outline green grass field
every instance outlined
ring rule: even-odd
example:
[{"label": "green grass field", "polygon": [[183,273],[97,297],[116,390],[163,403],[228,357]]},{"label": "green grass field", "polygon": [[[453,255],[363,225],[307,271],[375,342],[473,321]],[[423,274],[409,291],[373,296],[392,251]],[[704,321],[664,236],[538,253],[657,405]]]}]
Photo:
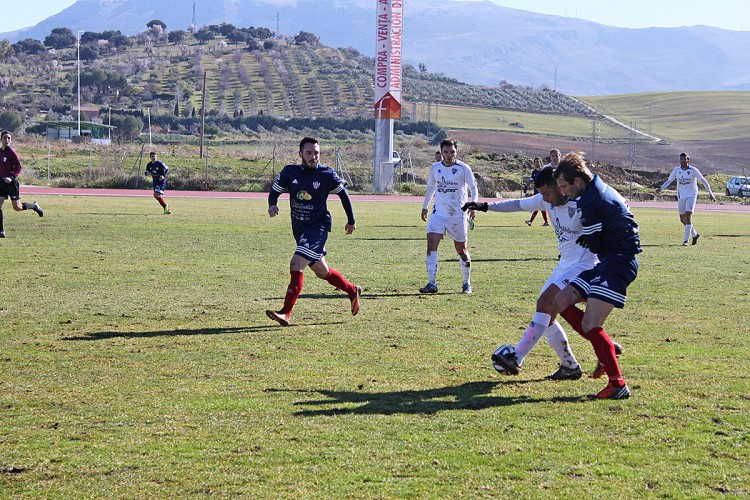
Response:
[{"label": "green grass field", "polygon": [[[590,138],[592,133],[592,120],[587,118],[536,113],[507,111],[494,109],[451,106],[435,106],[432,111],[434,121],[444,128],[451,129],[485,130],[515,133],[525,133],[548,136]],[[628,138],[628,131],[623,128],[613,126],[607,122],[597,120],[597,137],[604,140]],[[521,123],[523,128],[512,126],[513,123]]]},{"label": "green grass field", "polygon": [[659,92],[651,93],[584,97],[580,99],[605,114],[615,117],[625,123],[636,122],[638,129],[646,131],[651,129],[654,135],[663,138],[685,140],[716,141],[732,139],[750,139],[750,92]]},{"label": "green grass field", "polygon": [[[703,236],[697,246],[681,247],[682,230],[674,210],[636,209],[644,244],[640,276],[630,288],[627,309],[613,312],[607,331],[626,348],[620,362],[634,396],[629,400],[589,402],[582,397],[604,386],[592,379],[551,383],[543,378],[556,369],[556,357],[543,342],[534,349],[518,378],[497,375],[489,364],[489,355],[498,344],[517,341],[531,317],[536,296],[558,256],[550,228],[524,226],[525,214],[481,214],[471,237],[474,295],[460,295],[460,270],[449,241],[441,244],[438,296],[420,296],[416,291],[424,282],[424,224],[419,219],[420,204],[355,203],[359,230],[345,237],[343,210],[333,202],[334,228],[328,243],[329,263],[365,289],[360,315],[352,319],[347,298],[309,272],[289,329],[267,320],[263,310],[279,307],[288,281],[288,262],[294,247],[285,202],[279,218],[269,219],[262,201],[172,199],[173,216],[165,216],[150,198],[41,197],[45,218],[5,209],[6,239],[0,241],[5,281],[0,317],[0,497],[153,497],[350,498],[559,497],[596,498],[657,496],[702,498],[750,495],[750,339],[743,312],[748,300],[748,214],[698,212],[694,219]],[[591,346],[569,331],[573,349],[588,372],[595,362]]]}]

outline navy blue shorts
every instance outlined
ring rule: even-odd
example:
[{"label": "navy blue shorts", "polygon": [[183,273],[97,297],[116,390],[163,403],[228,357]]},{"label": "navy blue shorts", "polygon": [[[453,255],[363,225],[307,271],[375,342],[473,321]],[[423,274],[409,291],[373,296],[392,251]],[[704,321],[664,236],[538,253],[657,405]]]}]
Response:
[{"label": "navy blue shorts", "polygon": [[327,254],[325,247],[329,232],[325,224],[321,224],[308,227],[301,233],[294,235],[297,243],[297,247],[294,253],[302,257],[311,262],[310,265],[314,264]]},{"label": "navy blue shorts", "polygon": [[154,180],[153,183],[153,188],[154,192],[161,194],[165,194],[164,193],[166,189],[166,177],[165,179],[160,181],[158,180]]},{"label": "navy blue shorts", "polygon": [[4,180],[0,179],[0,195],[3,199],[20,200],[20,188],[18,178],[14,178],[10,183],[6,183]]},{"label": "navy blue shorts", "polygon": [[638,263],[635,257],[615,257],[606,259],[598,264],[593,268],[582,272],[570,284],[586,298],[595,298],[614,305],[619,308],[623,308],[626,300],[626,293],[628,285],[636,278],[638,271]]}]

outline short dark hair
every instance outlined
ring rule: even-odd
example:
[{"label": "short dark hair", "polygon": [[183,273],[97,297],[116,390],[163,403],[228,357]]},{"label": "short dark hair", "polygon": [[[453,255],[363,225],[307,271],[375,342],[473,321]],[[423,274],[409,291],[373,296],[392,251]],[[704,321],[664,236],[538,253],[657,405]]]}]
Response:
[{"label": "short dark hair", "polygon": [[443,139],[440,144],[440,149],[441,153],[444,147],[454,147],[458,150],[458,142],[457,140],[447,139]]},{"label": "short dark hair", "polygon": [[304,137],[301,141],[299,146],[299,150],[301,153],[304,148],[305,144],[319,144],[319,142],[316,138],[310,137]]},{"label": "short dark hair", "polygon": [[149,156],[153,155],[157,155],[157,152],[155,151],[151,151],[149,154]]},{"label": "short dark hair", "polygon": [[554,172],[553,175],[556,180],[560,177],[563,177],[568,184],[573,184],[576,177],[580,177],[587,183],[593,181],[593,175],[586,165],[585,159],[582,153],[570,152],[563,157]]},{"label": "short dark hair", "polygon": [[551,185],[556,186],[556,181],[553,175],[554,171],[554,168],[550,166],[546,166],[541,169],[537,174],[534,180],[534,187],[538,189],[543,186]]},{"label": "short dark hair", "polygon": [[4,131],[0,132],[0,137],[7,135],[11,137],[12,138],[13,133],[8,130],[2,130]]}]

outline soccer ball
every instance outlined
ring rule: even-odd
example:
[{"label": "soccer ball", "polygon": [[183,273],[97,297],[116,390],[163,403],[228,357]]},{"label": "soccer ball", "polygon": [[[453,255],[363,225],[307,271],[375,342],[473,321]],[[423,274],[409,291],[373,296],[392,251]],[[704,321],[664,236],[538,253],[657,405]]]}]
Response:
[{"label": "soccer ball", "polygon": [[494,354],[502,354],[503,356],[507,356],[516,352],[516,347],[512,344],[503,344],[496,349],[493,354],[492,365],[495,370],[499,373],[503,375],[509,375],[509,372],[502,366],[498,364],[494,361]]}]

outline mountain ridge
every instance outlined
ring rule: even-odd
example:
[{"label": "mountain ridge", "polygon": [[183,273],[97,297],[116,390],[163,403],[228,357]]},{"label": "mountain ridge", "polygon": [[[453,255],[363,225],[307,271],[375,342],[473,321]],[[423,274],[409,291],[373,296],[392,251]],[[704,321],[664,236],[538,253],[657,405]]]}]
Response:
[{"label": "mountain ridge", "polygon": [[[541,14],[503,7],[487,1],[469,2],[447,1],[437,4],[422,0],[405,1],[404,61],[415,66],[423,63],[431,70],[472,84],[497,85],[502,79],[517,85],[545,86],[572,95],[622,94],[657,91],[720,90],[750,90],[750,66],[746,64],[745,47],[750,46],[750,33],[700,26],[677,28],[617,28],[575,18]],[[275,29],[278,21],[281,33],[293,35],[301,31],[315,32],[327,46],[352,47],[369,56],[374,54],[374,3],[361,0],[346,2],[335,0],[301,0],[288,2],[195,0],[198,25],[226,23]],[[55,27],[96,31],[116,28],[129,35],[145,30],[145,23],[153,19],[163,20],[170,29],[186,29],[192,20],[192,3],[181,0],[78,0],[75,4],[31,28],[12,34],[0,34],[12,41],[28,37],[42,40]]]}]

